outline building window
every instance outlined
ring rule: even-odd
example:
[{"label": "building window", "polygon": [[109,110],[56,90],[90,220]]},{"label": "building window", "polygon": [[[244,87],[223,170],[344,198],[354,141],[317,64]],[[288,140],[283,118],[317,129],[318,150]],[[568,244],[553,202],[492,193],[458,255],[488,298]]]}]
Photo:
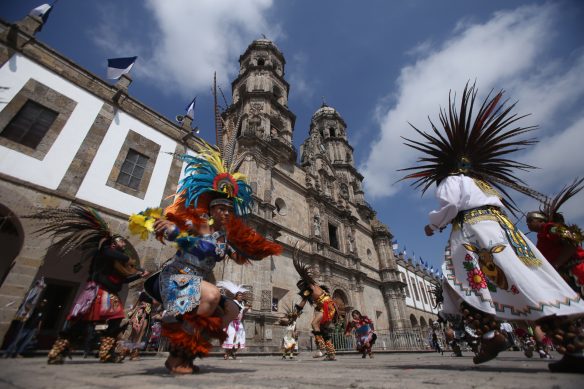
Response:
[{"label": "building window", "polygon": [[280,198],[277,198],[275,201],[275,209],[278,214],[284,216],[287,214],[287,208],[286,204],[284,200]]},{"label": "building window", "polygon": [[415,299],[418,301],[420,301],[420,297],[419,294],[414,277],[410,277],[411,284],[414,291]]},{"label": "building window", "polygon": [[0,134],[3,137],[20,144],[35,149],[41,141],[57,117],[58,113],[34,101],[28,100],[17,114]]},{"label": "building window", "polygon": [[406,276],[402,273],[401,276],[402,281],[405,285],[405,289],[406,295],[409,299],[410,297],[409,285],[408,285]]},{"label": "building window", "polygon": [[337,233],[337,227],[334,225],[329,223],[328,227],[329,237],[329,245],[338,250],[339,249],[339,245]]},{"label": "building window", "polygon": [[271,310],[274,312],[278,312],[279,299],[277,298],[272,298],[272,306]]},{"label": "building window", "polygon": [[420,280],[419,284],[421,293],[425,304],[428,304],[428,300],[427,299],[425,290],[422,282]]},{"label": "building window", "polygon": [[129,149],[116,182],[138,191],[138,189],[142,180],[147,163],[149,159],[148,157],[132,149]]}]

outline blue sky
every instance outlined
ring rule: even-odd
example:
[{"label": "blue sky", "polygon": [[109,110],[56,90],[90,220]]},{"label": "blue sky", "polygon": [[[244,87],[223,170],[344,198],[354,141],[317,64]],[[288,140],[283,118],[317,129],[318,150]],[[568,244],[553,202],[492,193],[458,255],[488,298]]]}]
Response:
[{"label": "blue sky", "polygon": [[[289,107],[297,116],[293,142],[299,146],[307,136],[311,116],[325,97],[327,104],[337,109],[347,123],[349,139],[355,149],[355,160],[365,179],[366,196],[403,248],[435,266],[441,263],[447,232],[427,239],[423,233],[428,212],[436,206],[432,189],[423,197],[406,183],[394,184],[401,174],[395,170],[412,165],[419,155],[403,146],[400,136],[413,136],[408,122],[427,129],[428,117],[436,119],[440,107],[446,105],[449,90],[460,92],[467,80],[476,81],[481,96],[492,90],[505,89],[511,101],[518,101],[516,112],[531,115],[522,120],[521,125],[540,125],[536,135],[541,142],[526,152],[518,153],[516,157],[542,169],[521,176],[537,190],[551,195],[575,177],[584,175],[584,23],[584,4],[580,1],[520,1],[504,0],[474,1],[462,0],[426,1],[272,0],[164,0],[85,1],[61,0],[56,5],[47,24],[37,38],[97,75],[105,77],[107,58],[138,55],[139,59],[132,71],[131,95],[170,119],[182,112],[193,96],[199,95],[195,120],[205,138],[213,141],[210,85],[215,70],[226,94],[230,96],[230,83],[238,72],[238,59],[252,40],[266,36],[277,44],[287,60],[285,77],[291,85]],[[11,22],[19,20],[41,1],[13,0],[0,3],[0,17]],[[567,203],[564,210],[569,221],[584,225],[584,193]],[[515,199],[525,211],[538,207],[532,201],[517,193]],[[526,232],[524,221],[518,224]]]}]

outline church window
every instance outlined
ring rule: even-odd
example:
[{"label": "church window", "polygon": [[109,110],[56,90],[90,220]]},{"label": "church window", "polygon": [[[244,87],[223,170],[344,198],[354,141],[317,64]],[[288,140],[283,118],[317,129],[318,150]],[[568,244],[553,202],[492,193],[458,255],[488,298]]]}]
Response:
[{"label": "church window", "polygon": [[415,299],[418,301],[420,301],[420,297],[419,294],[414,277],[410,277],[411,284],[412,288],[414,291]]},{"label": "church window", "polygon": [[330,127],[329,129],[330,135],[331,137],[335,137],[336,135],[336,131],[334,127]]},{"label": "church window", "polygon": [[121,184],[136,190],[138,189],[142,180],[147,163],[149,158],[146,156],[130,148],[117,179],[117,183]]},{"label": "church window", "polygon": [[401,279],[402,281],[405,285],[405,292],[407,297],[410,298],[410,292],[409,288],[405,274],[401,273]]},{"label": "church window", "polygon": [[34,101],[28,100],[4,130],[0,134],[1,136],[19,144],[35,149],[39,144],[57,117],[58,113]]},{"label": "church window", "polygon": [[337,233],[338,228],[334,225],[330,223],[329,223],[328,227],[329,237],[329,244],[334,248],[338,250],[339,249],[339,245]]},{"label": "church window", "polygon": [[257,62],[258,66],[264,66],[265,64],[265,59],[263,58],[258,58]]},{"label": "church window", "polygon": [[280,198],[278,198],[275,200],[275,204],[276,212],[280,215],[285,216],[287,213],[287,206],[284,200]]},{"label": "church window", "polygon": [[420,289],[423,299],[424,303],[427,304],[428,304],[428,300],[427,299],[425,290],[422,282],[420,281],[419,283]]}]

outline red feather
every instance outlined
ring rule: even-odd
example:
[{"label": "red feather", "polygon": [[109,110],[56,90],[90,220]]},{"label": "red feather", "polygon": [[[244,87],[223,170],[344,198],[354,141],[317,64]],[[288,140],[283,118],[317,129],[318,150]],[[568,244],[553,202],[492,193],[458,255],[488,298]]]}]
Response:
[{"label": "red feather", "polygon": [[250,260],[260,260],[271,255],[278,255],[282,253],[282,246],[274,242],[268,240],[252,228],[246,225],[243,220],[237,217],[232,217],[227,226],[227,241],[236,252],[235,261],[240,264],[246,263]]}]

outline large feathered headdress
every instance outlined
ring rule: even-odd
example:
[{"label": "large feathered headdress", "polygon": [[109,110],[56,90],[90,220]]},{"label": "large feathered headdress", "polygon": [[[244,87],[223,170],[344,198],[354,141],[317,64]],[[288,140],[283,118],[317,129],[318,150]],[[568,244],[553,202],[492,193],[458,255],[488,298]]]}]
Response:
[{"label": "large feathered headdress", "polygon": [[42,227],[38,228],[35,233],[48,236],[53,240],[51,247],[57,248],[59,256],[64,256],[74,250],[79,251],[81,257],[78,263],[73,266],[76,273],[81,269],[83,262],[94,257],[97,252],[104,246],[110,244],[117,239],[125,240],[125,254],[129,257],[138,260],[138,254],[130,242],[120,235],[112,233],[109,226],[95,209],[72,204],[69,209],[45,208],[31,215],[23,216],[27,218],[35,219],[44,223]]},{"label": "large feathered headdress", "polygon": [[220,150],[197,137],[196,142],[198,147],[196,156],[184,154],[179,157],[186,163],[185,176],[181,181],[177,193],[184,198],[186,207],[190,206],[207,208],[211,200],[218,197],[227,199],[233,206],[236,215],[241,216],[251,213],[252,195],[252,189],[246,182],[246,177],[241,173],[234,171],[232,165],[227,164],[225,159],[223,159]]},{"label": "large feathered headdress", "polygon": [[449,175],[462,174],[483,180],[497,188],[508,200],[506,205],[512,205],[513,201],[503,187],[512,188],[541,201],[545,196],[522,185],[522,181],[514,174],[514,170],[529,170],[535,167],[508,158],[507,155],[536,143],[536,139],[515,139],[519,136],[536,129],[536,126],[522,127],[515,124],[518,120],[526,117],[511,113],[516,104],[505,107],[506,101],[501,102],[504,91],[500,91],[492,98],[490,93],[480,107],[478,113],[474,115],[477,88],[466,83],[459,110],[450,94],[448,110],[441,108],[439,116],[443,130],[438,129],[430,119],[432,133],[421,131],[410,124],[426,141],[420,141],[404,138],[406,145],[424,153],[424,156],[418,159],[421,165],[404,169],[400,171],[414,171],[401,179],[415,178],[413,186],[422,188],[423,193],[434,183],[439,183]]}]

